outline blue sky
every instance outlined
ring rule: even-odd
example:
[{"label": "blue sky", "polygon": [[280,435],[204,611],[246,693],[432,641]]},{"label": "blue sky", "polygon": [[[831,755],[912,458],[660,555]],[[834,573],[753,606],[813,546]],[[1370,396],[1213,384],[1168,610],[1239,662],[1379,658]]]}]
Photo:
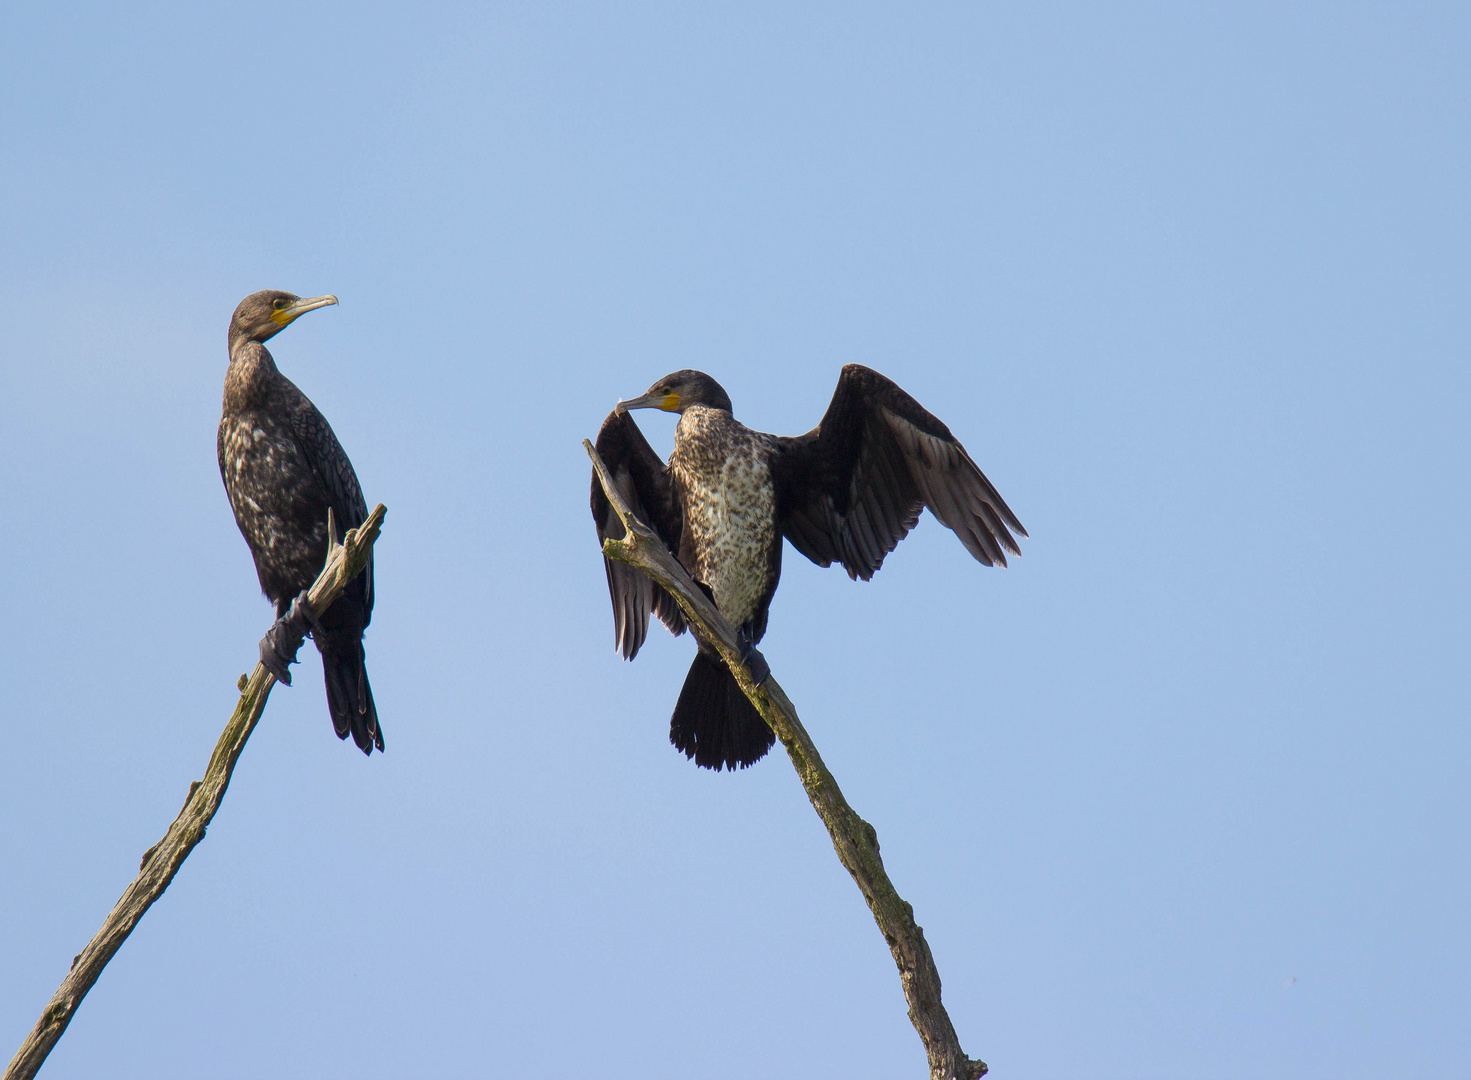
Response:
[{"label": "blue sky", "polygon": [[[213,453],[229,312],[260,287],[340,296],[272,342],[278,362],[330,418],[370,500],[388,504],[367,657],[388,747],[369,761],[331,736],[315,654],[271,703],[208,837],[102,977],[46,1067],[47,1077],[555,1077],[920,1077],[924,1062],[888,952],[782,755],[732,777],[696,770],[667,745],[667,721],[693,646],[657,630],[634,665],[617,659],[580,446],[614,402],[687,365],[715,374],[749,426],[793,435],[816,423],[845,361],[885,371],[951,426],[1033,534],[1010,570],[983,569],[928,517],[866,586],[789,554],[764,650],[928,934],[962,1044],[1004,1078],[1464,1076],[1471,1064],[1467,513],[1470,16],[1463,5],[302,5],[10,5],[0,12],[0,269],[8,316],[0,346],[0,551],[6,606],[0,641],[0,1056],[9,1055],[201,772],[270,616],[221,487]],[[669,448],[669,417],[639,415],[656,448]]]}]

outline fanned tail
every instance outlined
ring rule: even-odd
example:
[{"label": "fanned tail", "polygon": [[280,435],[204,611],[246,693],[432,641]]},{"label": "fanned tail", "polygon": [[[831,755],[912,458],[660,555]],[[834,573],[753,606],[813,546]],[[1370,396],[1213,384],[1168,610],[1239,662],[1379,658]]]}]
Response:
[{"label": "fanned tail", "polygon": [[748,767],[764,756],[775,741],[774,735],[741,689],[724,663],[702,650],[697,653],[689,670],[671,719],[670,742],[699,766],[716,770]]}]

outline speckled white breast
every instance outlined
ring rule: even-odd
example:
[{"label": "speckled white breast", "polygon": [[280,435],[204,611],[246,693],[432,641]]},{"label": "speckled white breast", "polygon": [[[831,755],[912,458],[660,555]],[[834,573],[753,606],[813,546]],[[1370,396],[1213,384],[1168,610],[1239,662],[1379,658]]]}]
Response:
[{"label": "speckled white breast", "polygon": [[[315,490],[315,481],[288,429],[261,414],[251,413],[221,421],[221,466],[227,492],[243,535],[263,549],[256,553],[258,566],[262,560],[310,583],[321,565],[326,547],[325,511],[307,503],[302,492]],[[286,523],[302,518],[322,520],[310,536],[301,535]]]},{"label": "speckled white breast", "polygon": [[695,565],[686,569],[712,589],[717,607],[737,627],[751,618],[766,588],[771,548],[775,538],[774,489],[768,467],[769,448],[763,436],[744,427],[723,411],[693,405],[681,415],[670,461],[682,494],[686,528],[694,545]]}]

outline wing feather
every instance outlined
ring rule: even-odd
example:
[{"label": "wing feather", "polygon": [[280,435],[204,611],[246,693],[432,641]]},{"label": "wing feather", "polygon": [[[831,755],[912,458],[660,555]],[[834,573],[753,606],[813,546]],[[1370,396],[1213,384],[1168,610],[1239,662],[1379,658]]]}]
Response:
[{"label": "wing feather", "polygon": [[[666,467],[628,414],[614,412],[605,419],[595,444],[621,495],[637,518],[652,527],[672,552],[677,551],[683,524]],[[603,556],[615,623],[615,642],[625,659],[633,659],[646,639],[651,612],[676,636],[686,629],[684,614],[672,597],[639,570]],[[591,508],[599,539],[621,539],[625,531],[594,473],[591,484]]]},{"label": "wing feather", "polygon": [[1026,537],[1025,529],[949,429],[888,378],[858,364],[844,367],[833,400],[818,427],[803,437],[779,439],[775,468],[783,533],[800,552],[821,566],[840,561],[851,577],[867,580],[915,524],[926,507],[952,531],[975,559],[987,565],[1006,565],[1007,553],[1020,554],[1014,534]]},{"label": "wing feather", "polygon": [[[288,405],[293,438],[326,495],[338,528],[344,532],[361,525],[367,516],[367,508],[355,470],[326,418],[300,390],[286,380],[296,399]],[[352,598],[361,587],[365,627],[370,622],[374,599],[374,567],[371,559],[359,579],[351,583],[345,595]]]}]

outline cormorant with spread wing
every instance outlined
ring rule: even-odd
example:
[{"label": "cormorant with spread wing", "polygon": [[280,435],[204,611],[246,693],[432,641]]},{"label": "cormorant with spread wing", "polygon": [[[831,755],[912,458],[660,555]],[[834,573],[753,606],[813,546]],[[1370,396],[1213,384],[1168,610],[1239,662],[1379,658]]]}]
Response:
[{"label": "cormorant with spread wing", "polygon": [[251,549],[262,591],[276,606],[278,621],[262,643],[262,661],[282,683],[291,684],[289,668],[302,635],[308,628],[322,656],[328,705],[337,736],[344,739],[350,734],[365,755],[385,746],[366,672],[362,636],[370,620],[375,595],[372,561],[325,612],[312,614],[304,594],[323,569],[328,550],[328,510],[339,529],[358,527],[368,513],[354,469],[325,418],[299,389],[279,371],[264,343],[307,311],[338,303],[335,295],[304,299],[287,292],[268,290],[247,296],[235,310],[229,329],[229,357],[217,443],[220,470],[238,526]]},{"label": "cormorant with spread wing", "polygon": [[[769,607],[779,579],[783,538],[823,568],[839,561],[851,578],[868,580],[927,508],[985,565],[1006,565],[1006,553],[1021,554],[1013,535],[1028,536],[1019,521],[949,429],[892,381],[867,367],[845,365],[831,403],[817,428],[802,437],[780,437],[753,431],[734,420],[730,398],[713,377],[686,369],[659,380],[646,394],[618,405],[602,426],[595,446],[632,511],[654,530],[737,630],[742,649],[758,683],[769,671],[755,646],[765,633]],[[671,742],[699,765],[713,769],[745,767],[762,758],[775,739],[717,654],[702,645],[690,668],[671,720]],[[644,642],[651,612],[678,636],[687,626],[674,599],[639,571],[604,557],[619,649],[631,660]],[[672,455],[666,467],[628,414],[639,407],[680,413]],[[590,503],[600,539],[621,538],[624,530],[594,475]]]}]

